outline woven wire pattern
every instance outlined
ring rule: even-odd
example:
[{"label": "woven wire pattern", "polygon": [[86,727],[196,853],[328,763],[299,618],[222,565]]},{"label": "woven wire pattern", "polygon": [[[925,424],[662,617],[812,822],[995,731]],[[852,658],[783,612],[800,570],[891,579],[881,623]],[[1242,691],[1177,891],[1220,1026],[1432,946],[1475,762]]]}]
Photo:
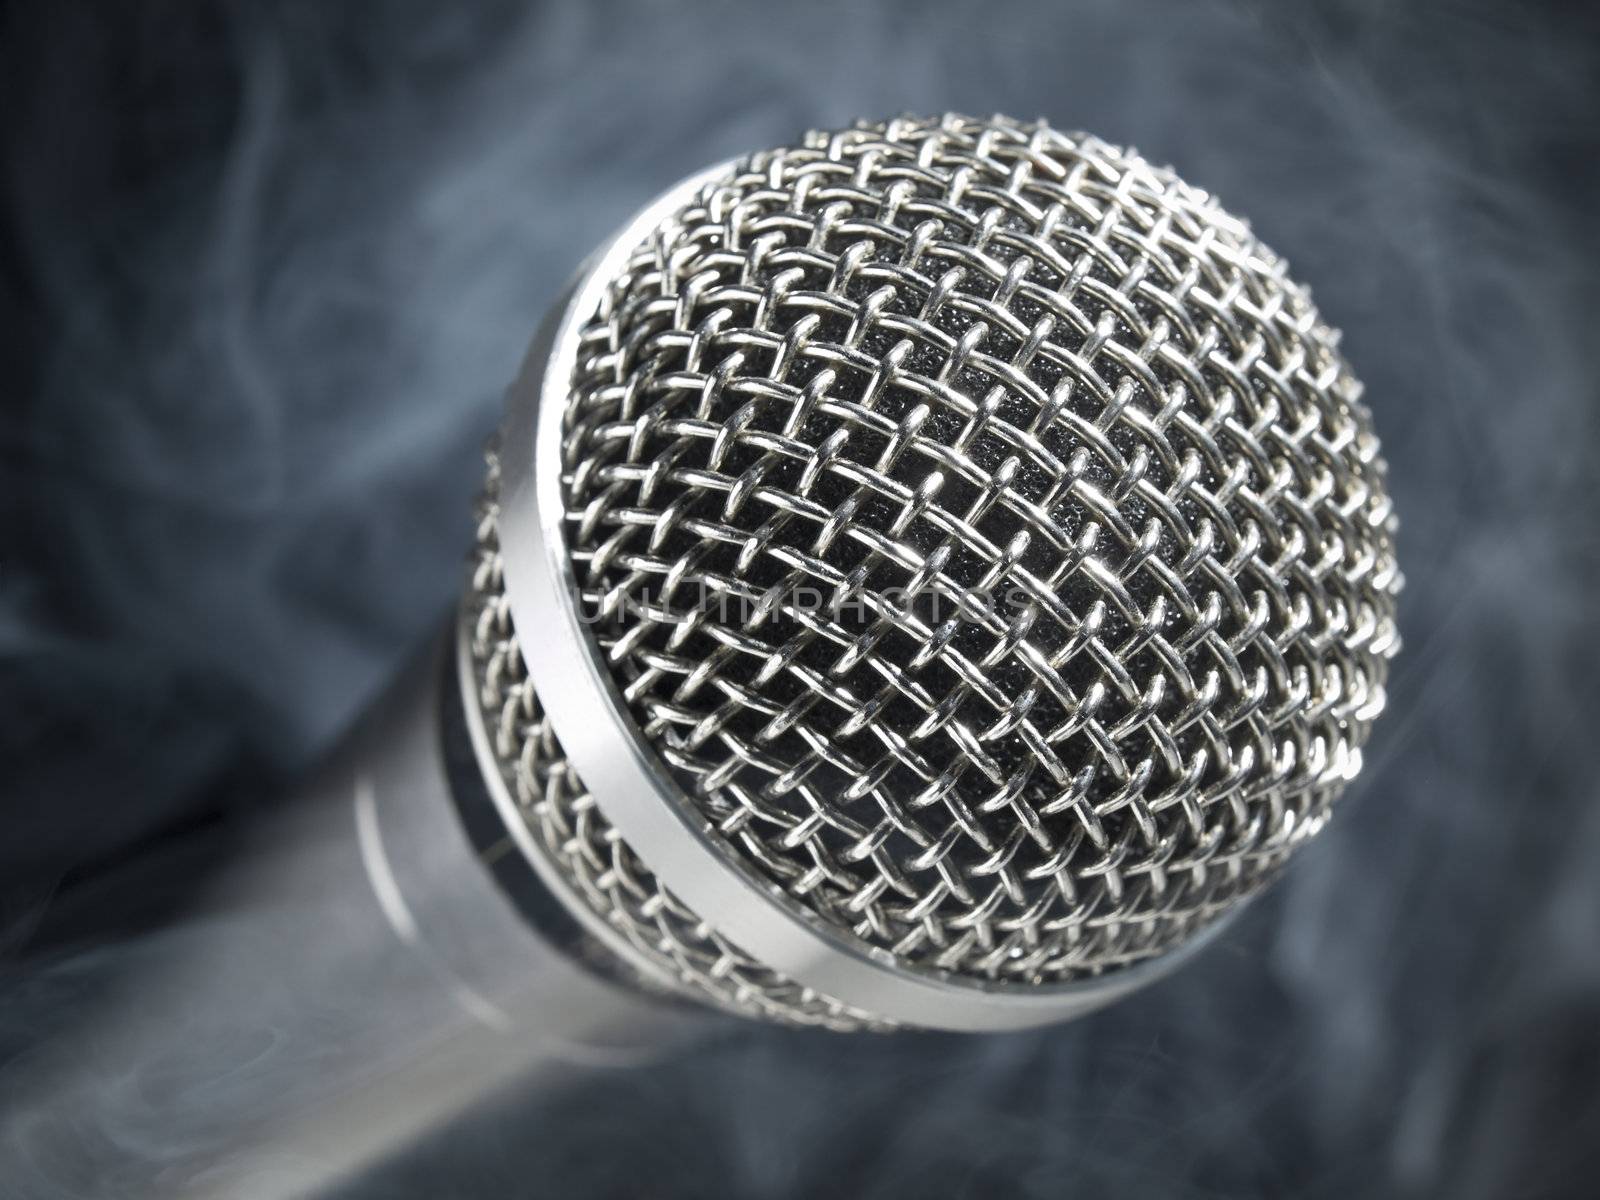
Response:
[{"label": "woven wire pattern", "polygon": [[888,1023],[808,989],[746,956],[665,890],[604,818],[564,756],[530,682],[510,617],[497,534],[499,472],[497,455],[491,449],[487,485],[478,516],[471,585],[465,603],[479,714],[493,746],[501,777],[545,857],[578,901],[605,919],[631,949],[690,994],[746,1016],[844,1030],[887,1027]]},{"label": "woven wire pattern", "polygon": [[1034,124],[952,117],[862,125],[747,159],[640,247],[583,334],[562,453],[570,548],[583,604],[643,736],[752,871],[905,964],[1024,984],[1096,974],[1173,948],[1268,881],[1355,775],[1396,647],[1394,523],[1371,423],[1333,333],[1278,258],[1206,195],[1122,149]]}]

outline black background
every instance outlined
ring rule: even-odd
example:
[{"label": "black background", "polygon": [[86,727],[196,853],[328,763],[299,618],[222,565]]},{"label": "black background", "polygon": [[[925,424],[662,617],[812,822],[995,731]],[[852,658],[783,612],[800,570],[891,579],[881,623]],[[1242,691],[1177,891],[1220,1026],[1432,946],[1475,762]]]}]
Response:
[{"label": "black background", "polygon": [[[1367,386],[1401,518],[1403,652],[1363,775],[1330,829],[1220,944],[1170,982],[1076,1025],[1020,1037],[850,1037],[742,1025],[709,1049],[560,1095],[515,1097],[488,1108],[356,1185],[360,1197],[543,1195],[1475,1197],[1588,1196],[1600,1183],[1600,881],[1597,420],[1600,415],[1600,35],[1589,17],[1503,4],[984,3],[892,5],[10,3],[0,9],[0,412],[0,915],[8,947],[23,945],[60,892],[218,813],[262,805],[324,749],[432,626],[461,585],[482,446],[535,323],[589,247],[656,191],[709,162],[859,117],[950,109],[1038,117],[1135,145],[1242,212],[1313,288]],[[24,1045],[39,1001],[20,967],[5,968],[4,1046]]]}]

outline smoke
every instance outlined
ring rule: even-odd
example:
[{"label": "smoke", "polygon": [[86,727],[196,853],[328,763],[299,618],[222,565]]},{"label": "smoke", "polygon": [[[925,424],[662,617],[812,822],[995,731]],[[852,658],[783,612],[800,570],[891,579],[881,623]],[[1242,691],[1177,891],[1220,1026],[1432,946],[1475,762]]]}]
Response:
[{"label": "smoke", "polygon": [[[1600,546],[1594,491],[1600,39],[1592,25],[1488,5],[1009,4],[976,5],[297,5],[11,6],[3,20],[5,364],[11,381],[0,464],[0,728],[4,775],[0,899],[18,938],[61,880],[208,811],[259,803],[328,744],[458,592],[483,442],[535,323],[588,249],[647,197],[699,166],[821,126],[900,111],[1005,111],[1133,144],[1245,214],[1315,291],[1367,387],[1401,519],[1403,652],[1362,778],[1329,830],[1217,948],[1162,987],[1074,1027],[989,1040],[927,1035],[858,1040],[751,1027],[708,1051],[563,1095],[505,1099],[349,1191],[357,1196],[633,1193],[676,1195],[1554,1196],[1591,1190],[1600,1120],[1600,825],[1592,728],[1600,703],[1595,602]],[[8,992],[6,1027],[24,1035],[43,988]]]}]

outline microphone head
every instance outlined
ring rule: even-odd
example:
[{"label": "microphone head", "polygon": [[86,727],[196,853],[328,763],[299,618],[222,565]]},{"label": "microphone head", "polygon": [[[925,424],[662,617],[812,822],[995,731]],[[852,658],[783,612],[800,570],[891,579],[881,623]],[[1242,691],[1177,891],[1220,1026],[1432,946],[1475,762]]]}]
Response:
[{"label": "microphone head", "polygon": [[1279,259],[1209,196],[1125,150],[1033,123],[949,116],[862,124],[711,169],[660,198],[599,252],[533,348],[492,461],[463,656],[504,813],[534,865],[583,920],[642,973],[738,1010],[797,1021],[984,1029],[1033,1025],[1083,1012],[1169,971],[1269,880],[1326,821],[1382,708],[1400,579],[1378,442],[1337,338]]}]

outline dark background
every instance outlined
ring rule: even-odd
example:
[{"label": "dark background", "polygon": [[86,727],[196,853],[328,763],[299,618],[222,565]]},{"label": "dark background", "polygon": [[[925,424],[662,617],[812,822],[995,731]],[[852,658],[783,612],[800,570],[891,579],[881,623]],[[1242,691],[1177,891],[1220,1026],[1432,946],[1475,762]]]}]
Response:
[{"label": "dark background", "polygon": [[[1581,15],[1501,4],[656,4],[190,3],[0,5],[0,930],[20,947],[62,891],[223,811],[262,806],[325,748],[426,633],[461,586],[482,445],[537,319],[590,247],[655,191],[709,162],[869,114],[998,110],[1131,143],[1237,208],[1310,282],[1368,388],[1401,519],[1403,653],[1362,776],[1331,828],[1221,943],[1171,981],[1075,1026],[1008,1038],[835,1036],[742,1025],[709,1049],[565,1094],[493,1105],[352,1190],[360,1197],[669,1196],[1557,1197],[1595,1195],[1600,1180],[1600,880],[1597,421],[1600,416],[1600,30]],[[9,967],[4,1044],[27,1041],[29,991]]]}]

